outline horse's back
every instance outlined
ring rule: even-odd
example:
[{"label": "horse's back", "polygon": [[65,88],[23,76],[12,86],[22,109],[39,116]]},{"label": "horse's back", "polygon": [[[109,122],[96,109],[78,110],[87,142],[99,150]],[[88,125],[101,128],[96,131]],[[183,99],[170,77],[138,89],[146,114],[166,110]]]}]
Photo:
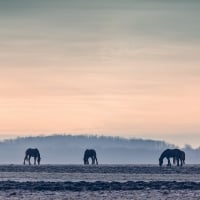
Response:
[{"label": "horse's back", "polygon": [[167,149],[166,152],[169,156],[176,156],[180,155],[181,151],[178,149]]},{"label": "horse's back", "polygon": [[170,157],[176,157],[180,155],[181,153],[182,152],[178,149],[166,149],[166,151],[165,149],[161,155],[161,157],[165,157],[163,156]]},{"label": "horse's back", "polygon": [[89,149],[89,154],[95,156],[96,156],[96,151],[93,149]]},{"label": "horse's back", "polygon": [[26,154],[36,156],[34,155],[39,155],[39,150],[36,148],[29,148],[26,150]]},{"label": "horse's back", "polygon": [[93,149],[86,149],[84,155],[84,157],[90,157],[93,156],[91,157],[95,156],[96,158],[96,151]]}]

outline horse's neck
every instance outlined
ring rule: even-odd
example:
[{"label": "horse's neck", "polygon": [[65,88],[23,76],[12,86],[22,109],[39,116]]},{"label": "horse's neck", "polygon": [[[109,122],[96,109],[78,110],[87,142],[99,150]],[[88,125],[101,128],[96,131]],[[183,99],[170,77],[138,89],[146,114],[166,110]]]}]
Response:
[{"label": "horse's neck", "polygon": [[166,157],[166,153],[162,153],[160,157],[161,161],[162,160]]}]

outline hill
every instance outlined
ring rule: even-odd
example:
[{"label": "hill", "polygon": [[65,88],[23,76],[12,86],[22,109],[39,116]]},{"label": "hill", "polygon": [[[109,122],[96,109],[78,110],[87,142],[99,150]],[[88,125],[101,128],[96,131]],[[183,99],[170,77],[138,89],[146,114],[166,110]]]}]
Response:
[{"label": "hill", "polygon": [[[128,139],[117,137],[95,136],[90,136],[80,135],[76,136],[68,135],[54,135],[50,136],[26,137],[11,139],[0,142],[0,164],[20,164],[23,162],[24,154],[25,150],[30,147],[36,147],[40,150],[43,164],[83,164],[83,153],[86,148],[92,148],[96,149],[98,158],[100,164],[158,164],[158,159],[162,151],[167,148],[175,148],[175,145],[169,144],[163,141],[159,141],[139,139]],[[189,146],[186,146],[184,150],[186,151],[186,163],[199,163],[200,153],[200,149],[193,149]]]}]

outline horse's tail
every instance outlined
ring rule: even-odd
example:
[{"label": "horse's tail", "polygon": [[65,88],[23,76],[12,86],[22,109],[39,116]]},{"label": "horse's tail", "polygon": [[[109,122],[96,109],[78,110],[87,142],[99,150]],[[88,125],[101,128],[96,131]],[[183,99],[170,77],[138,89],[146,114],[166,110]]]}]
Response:
[{"label": "horse's tail", "polygon": [[97,155],[95,150],[93,150],[94,157],[94,161],[96,161],[97,166],[98,164]]},{"label": "horse's tail", "polygon": [[95,155],[96,164],[98,165],[97,155],[96,157]]},{"label": "horse's tail", "polygon": [[182,159],[184,165],[185,163],[185,153],[186,152],[182,151]]},{"label": "horse's tail", "polygon": [[38,149],[36,149],[36,155],[35,155],[37,158],[38,166],[40,164],[41,158],[40,153]]}]

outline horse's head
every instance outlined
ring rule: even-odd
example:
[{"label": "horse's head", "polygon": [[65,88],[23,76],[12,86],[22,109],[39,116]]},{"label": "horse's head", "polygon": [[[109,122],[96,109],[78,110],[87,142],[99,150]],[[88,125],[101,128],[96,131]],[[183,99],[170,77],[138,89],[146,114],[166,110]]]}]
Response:
[{"label": "horse's head", "polygon": [[163,159],[159,158],[159,166],[162,166],[163,164]]},{"label": "horse's head", "polygon": [[88,159],[85,157],[83,159],[85,165],[88,165],[89,163]]}]

